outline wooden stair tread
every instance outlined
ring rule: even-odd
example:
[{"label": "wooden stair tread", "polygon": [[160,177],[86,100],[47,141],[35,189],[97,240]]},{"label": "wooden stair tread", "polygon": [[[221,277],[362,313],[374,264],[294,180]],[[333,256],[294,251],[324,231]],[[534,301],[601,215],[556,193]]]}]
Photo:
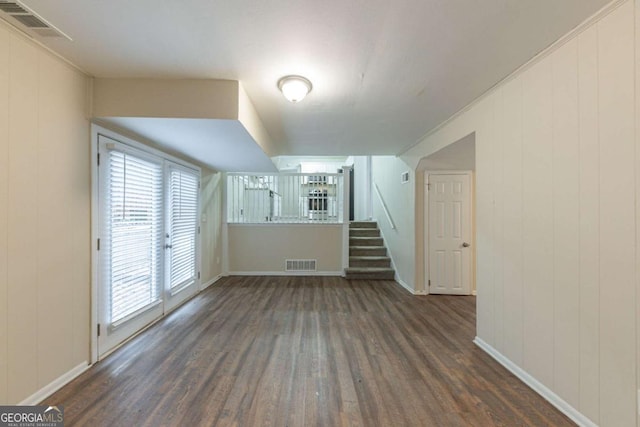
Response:
[{"label": "wooden stair tread", "polygon": [[373,221],[351,221],[349,225],[350,228],[377,228],[377,222]]}]

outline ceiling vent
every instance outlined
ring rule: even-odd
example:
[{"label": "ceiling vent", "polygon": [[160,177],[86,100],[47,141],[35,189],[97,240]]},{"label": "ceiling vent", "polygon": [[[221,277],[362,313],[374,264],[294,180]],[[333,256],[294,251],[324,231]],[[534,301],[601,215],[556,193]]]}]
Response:
[{"label": "ceiling vent", "polygon": [[0,17],[13,24],[20,29],[28,33],[38,35],[44,37],[63,37],[71,41],[72,39],[67,35],[41,17],[26,6],[18,1],[12,0],[0,0]]}]

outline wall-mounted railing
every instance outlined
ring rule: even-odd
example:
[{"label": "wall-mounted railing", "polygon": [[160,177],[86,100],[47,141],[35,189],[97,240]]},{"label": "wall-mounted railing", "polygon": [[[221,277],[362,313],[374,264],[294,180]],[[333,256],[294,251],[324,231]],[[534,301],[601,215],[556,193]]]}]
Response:
[{"label": "wall-mounted railing", "polygon": [[228,173],[227,178],[227,222],[255,224],[266,223],[315,223],[343,223],[344,215],[344,183],[343,174],[302,174],[288,173],[261,175]]}]

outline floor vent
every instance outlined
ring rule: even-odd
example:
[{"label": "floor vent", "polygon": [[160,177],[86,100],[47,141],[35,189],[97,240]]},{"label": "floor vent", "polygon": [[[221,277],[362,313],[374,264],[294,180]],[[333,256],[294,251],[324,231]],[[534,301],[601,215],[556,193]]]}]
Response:
[{"label": "floor vent", "polygon": [[318,260],[312,259],[306,259],[308,260],[300,259],[287,259],[285,266],[285,271],[316,271],[316,261]]},{"label": "floor vent", "polygon": [[8,17],[22,24],[17,26],[24,31],[31,32],[44,37],[64,37],[71,41],[70,37],[51,24],[19,1],[17,0],[0,0],[0,16],[9,22]]}]

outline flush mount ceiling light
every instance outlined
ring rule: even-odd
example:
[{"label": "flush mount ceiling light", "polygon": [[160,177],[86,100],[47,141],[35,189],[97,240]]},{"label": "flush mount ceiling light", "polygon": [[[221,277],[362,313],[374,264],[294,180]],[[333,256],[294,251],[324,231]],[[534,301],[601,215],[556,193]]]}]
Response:
[{"label": "flush mount ceiling light", "polygon": [[290,75],[281,78],[278,82],[278,87],[281,91],[286,99],[293,103],[296,103],[302,100],[312,89],[312,85],[309,80],[301,76],[294,75]]}]

